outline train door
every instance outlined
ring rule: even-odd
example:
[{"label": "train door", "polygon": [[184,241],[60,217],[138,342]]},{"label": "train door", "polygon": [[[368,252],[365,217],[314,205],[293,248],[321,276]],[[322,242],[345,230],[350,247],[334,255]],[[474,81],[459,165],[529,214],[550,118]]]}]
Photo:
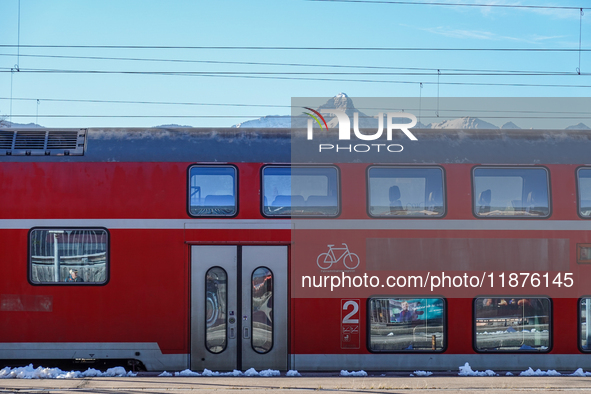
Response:
[{"label": "train door", "polygon": [[286,370],[288,357],[287,350],[288,343],[287,300],[287,246],[191,246],[191,370],[231,370],[236,369],[245,370],[249,368]]}]

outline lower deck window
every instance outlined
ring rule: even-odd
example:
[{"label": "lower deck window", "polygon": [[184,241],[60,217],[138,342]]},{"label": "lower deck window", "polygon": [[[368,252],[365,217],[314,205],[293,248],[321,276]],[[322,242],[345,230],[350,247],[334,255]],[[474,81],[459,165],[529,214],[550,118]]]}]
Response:
[{"label": "lower deck window", "polygon": [[507,298],[476,298],[475,303],[475,345],[477,351],[521,352],[522,351],[547,352],[550,346],[551,304],[549,298]]},{"label": "lower deck window", "polygon": [[581,350],[586,351],[591,351],[591,326],[588,325],[588,323],[591,319],[591,298],[581,298],[579,305],[579,312],[580,320],[579,318],[580,330],[580,340],[579,345]]},{"label": "lower deck window", "polygon": [[369,303],[369,321],[370,325],[369,346],[369,351],[380,352],[438,352],[443,351],[446,341],[444,329],[445,309],[445,301],[440,298],[370,298]]},{"label": "lower deck window", "polygon": [[104,229],[78,229],[54,228],[52,229],[32,229],[29,234],[29,241],[30,281],[35,284],[89,284],[101,284],[106,283],[108,276],[108,232]]}]

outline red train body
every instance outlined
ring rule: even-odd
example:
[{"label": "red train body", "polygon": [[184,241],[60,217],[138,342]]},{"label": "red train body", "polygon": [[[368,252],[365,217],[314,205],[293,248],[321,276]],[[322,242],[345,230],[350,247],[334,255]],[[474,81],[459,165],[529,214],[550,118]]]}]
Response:
[{"label": "red train body", "polygon": [[[580,214],[578,170],[586,164],[583,153],[569,151],[569,146],[589,145],[589,136],[581,133],[543,142],[534,133],[484,132],[495,150],[514,141],[528,143],[540,158],[535,163],[496,152],[479,161],[477,156],[490,148],[467,146],[479,138],[473,131],[462,146],[461,131],[445,131],[450,141],[442,149],[460,144],[448,160],[402,156],[380,162],[322,164],[337,171],[338,214],[328,218],[271,217],[265,213],[263,170],[290,165],[290,139],[285,130],[260,131],[255,138],[240,130],[88,130],[77,131],[84,137],[83,155],[64,154],[65,149],[40,154],[34,147],[20,155],[14,145],[0,153],[0,230],[2,265],[0,284],[0,359],[16,361],[39,360],[138,360],[149,370],[274,368],[308,370],[366,369],[371,370],[451,370],[469,361],[473,367],[505,370],[533,368],[556,369],[591,368],[586,348],[584,286],[591,267],[582,262],[580,248],[591,242],[589,220]],[[325,287],[302,287],[302,276],[353,275],[368,271],[371,240],[416,240],[470,240],[463,252],[468,263],[480,255],[470,247],[493,248],[530,242],[549,244],[548,254],[560,260],[556,266],[574,274],[577,291],[562,297],[541,288],[536,291],[505,288],[505,295],[473,289],[469,296],[420,289],[361,286],[333,291]],[[441,168],[444,180],[444,213],[434,218],[372,217],[368,211],[368,168]],[[508,168],[545,168],[549,176],[549,213],[543,218],[484,218],[474,213],[474,168]],[[32,244],[35,231],[71,232],[77,230],[107,232],[105,277],[94,282],[74,283],[41,278]],[[480,319],[480,303],[493,303],[502,310],[505,303],[526,298],[547,300],[546,314],[528,318],[532,327],[543,327],[531,343],[523,339],[521,348],[496,346],[481,348],[476,335],[486,335],[478,324],[490,324],[490,316]],[[208,213],[199,217],[192,212],[190,170],[194,168],[235,168],[236,212]],[[360,269],[321,270],[316,265],[316,256],[342,244],[361,258]],[[430,328],[426,316],[403,328],[403,310],[410,302],[418,312],[416,298],[438,309],[435,328]],[[373,260],[375,275],[413,273],[412,260],[407,267],[378,268],[380,255]],[[414,337],[420,331],[421,339],[402,349],[388,339],[402,334]],[[462,271],[462,265],[449,261],[456,252],[436,251],[449,271]],[[60,262],[63,270],[77,266],[85,276],[89,253],[76,263]],[[505,320],[526,338],[525,313],[522,320]],[[52,254],[47,251],[44,271],[53,269]],[[22,130],[1,131],[14,139]],[[42,233],[42,242],[51,242],[50,232]],[[524,253],[521,245],[508,254]],[[540,271],[556,272],[545,265]],[[497,276],[503,270],[487,270]],[[431,252],[438,243],[428,243]],[[412,249],[406,257],[417,256]]]}]

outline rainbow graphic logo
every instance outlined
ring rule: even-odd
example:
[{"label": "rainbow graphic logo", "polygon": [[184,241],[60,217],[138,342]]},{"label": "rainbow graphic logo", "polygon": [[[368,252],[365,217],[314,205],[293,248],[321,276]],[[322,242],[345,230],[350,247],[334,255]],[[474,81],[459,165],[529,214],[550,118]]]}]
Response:
[{"label": "rainbow graphic logo", "polygon": [[321,121],[317,118],[319,117],[322,121],[327,131],[328,129],[328,127],[326,122],[323,116],[317,111],[313,109],[308,107],[304,107],[304,109],[306,109],[314,113],[304,112],[303,113],[313,118],[319,125],[322,130],[323,128],[322,123],[319,122]]}]

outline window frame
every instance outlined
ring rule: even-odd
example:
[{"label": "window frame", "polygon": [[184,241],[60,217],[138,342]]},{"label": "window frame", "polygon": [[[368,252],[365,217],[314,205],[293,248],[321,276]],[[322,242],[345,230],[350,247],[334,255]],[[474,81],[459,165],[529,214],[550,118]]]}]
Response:
[{"label": "window frame", "polygon": [[[27,280],[31,286],[106,286],[110,281],[110,246],[111,234],[107,228],[98,226],[94,227],[57,226],[56,226],[39,226],[30,228],[27,234]],[[34,230],[60,231],[75,230],[100,230],[105,231],[107,238],[106,243],[105,282],[36,282],[32,280],[32,265],[31,242],[31,237]]]},{"label": "window frame", "polygon": [[[551,180],[551,174],[548,167],[541,165],[532,166],[500,165],[501,166],[493,165],[477,165],[471,168],[471,193],[472,215],[478,219],[493,219],[516,220],[542,220],[551,218],[553,211],[552,207]],[[543,169],[546,173],[548,204],[548,214],[544,216],[500,215],[492,216],[481,216],[476,213],[476,203],[475,180],[475,171],[478,169],[515,169],[519,170],[538,169]]]},{"label": "window frame", "polygon": [[580,179],[579,174],[580,170],[584,169],[591,170],[591,166],[587,166],[583,165],[585,166],[580,166],[576,168],[575,173],[576,196],[577,208],[577,215],[582,219],[587,220],[591,219],[591,215],[587,216],[585,216],[581,215],[581,208],[580,187]]},{"label": "window frame", "polygon": [[[437,295],[424,296],[418,295],[370,295],[366,301],[366,349],[373,354],[438,354],[447,352],[449,338],[448,333],[448,305],[447,298],[443,296]],[[405,349],[397,350],[384,350],[386,351],[375,350],[371,348],[371,300],[379,298],[394,298],[401,299],[405,298],[412,299],[441,299],[443,302],[444,313],[443,314],[442,329],[444,342],[441,350],[403,350]]]},{"label": "window frame", "polygon": [[[260,206],[259,204],[261,214],[264,218],[275,219],[282,219],[301,218],[312,219],[316,218],[319,219],[336,218],[340,216],[342,212],[341,187],[341,173],[340,169],[337,165],[319,164],[321,165],[309,164],[264,164],[260,170]],[[333,215],[269,215],[265,213],[264,206],[265,208],[264,201],[265,196],[264,191],[264,172],[266,168],[333,168],[336,170],[337,206],[337,213]]]},{"label": "window frame", "polygon": [[[219,164],[204,164],[196,163],[188,166],[187,171],[187,187],[186,196],[187,200],[186,209],[187,215],[192,218],[200,219],[217,218],[215,219],[234,218],[239,214],[239,208],[240,204],[239,197],[239,169],[236,165],[227,163]],[[205,167],[212,168],[234,168],[235,207],[235,213],[231,215],[195,215],[191,213],[191,168],[203,168]]]},{"label": "window frame", "polygon": [[[473,298],[472,301],[472,346],[474,351],[479,354],[549,354],[552,352],[554,343],[553,336],[554,332],[553,328],[554,318],[553,298],[545,295],[516,295],[512,296],[506,295],[481,295]],[[479,350],[477,346],[476,315],[476,304],[478,300],[485,298],[536,298],[547,299],[549,302],[549,313],[548,313],[550,320],[548,326],[548,337],[549,343],[547,349],[543,350]],[[579,328],[577,325],[577,331]]]},{"label": "window frame", "polygon": [[[366,168],[366,214],[373,219],[384,219],[388,220],[397,219],[417,219],[421,220],[428,219],[441,219],[447,216],[448,212],[447,205],[447,196],[446,173],[444,166],[432,165],[422,165],[418,166],[400,165],[391,165],[383,164],[381,165],[371,165]],[[370,177],[370,171],[372,168],[411,169],[437,169],[441,170],[442,182],[442,200],[443,212],[441,215],[433,216],[415,216],[411,215],[389,216],[375,216],[371,214]]]}]

